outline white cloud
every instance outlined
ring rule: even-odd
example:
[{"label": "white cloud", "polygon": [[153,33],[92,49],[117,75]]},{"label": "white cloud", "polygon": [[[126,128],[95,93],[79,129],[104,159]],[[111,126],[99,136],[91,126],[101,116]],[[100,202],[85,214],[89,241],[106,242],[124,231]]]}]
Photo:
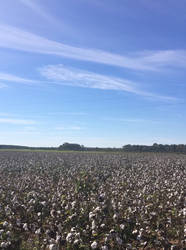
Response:
[{"label": "white cloud", "polygon": [[146,123],[144,124],[149,123],[158,124],[162,123],[162,121],[154,120],[145,119],[141,118],[111,118],[107,117],[102,119],[105,119],[103,120],[116,122],[129,123]]},{"label": "white cloud", "polygon": [[0,116],[12,116],[8,113],[0,112]]},{"label": "white cloud", "polygon": [[36,127],[28,126],[26,127],[24,127],[24,131],[27,132],[37,132],[37,128]]},{"label": "white cloud", "polygon": [[0,82],[0,88],[4,88],[8,86],[7,85],[3,83]]},{"label": "white cloud", "polygon": [[[72,68],[67,68],[62,65],[51,65],[41,68],[40,71],[41,75],[45,77],[49,81],[40,81],[24,78],[10,74],[0,72],[0,80],[10,82],[14,82],[33,85],[34,84],[53,84],[73,86],[87,88],[92,88],[106,90],[118,90],[127,92],[139,95],[151,99],[156,99],[164,101],[180,101],[180,99],[173,97],[168,96],[164,96],[141,90],[141,88],[139,88],[139,84],[129,80],[115,77],[111,77],[104,75],[97,74],[92,72],[84,71]],[[84,115],[86,114],[81,112],[75,113],[77,112],[68,113],[62,112],[59,114],[68,115]],[[0,83],[0,88],[8,86]]]},{"label": "white cloud", "polygon": [[[0,80],[12,82],[16,82],[20,83],[29,84],[37,83],[38,81],[27,79],[23,78],[10,74],[8,74],[0,72]],[[0,85],[1,87],[1,83]]]},{"label": "white cloud", "polygon": [[44,67],[40,69],[40,73],[49,80],[53,81],[58,84],[71,86],[75,86],[87,88],[93,88],[105,90],[118,90],[128,92],[139,95],[147,97],[153,99],[157,99],[165,101],[174,101],[178,100],[177,98],[166,96],[159,95],[141,90],[141,89],[138,88],[136,83],[128,80],[114,77],[109,77],[104,75],[96,74],[91,72],[78,70],[73,68],[67,68],[62,65],[50,65]]},{"label": "white cloud", "polygon": [[186,66],[186,50],[166,50],[162,51],[145,51],[137,54],[141,57],[142,62],[147,63],[145,64],[154,65],[152,66],[158,69],[162,67],[176,67],[185,68]]},{"label": "white cloud", "polygon": [[19,0],[21,3],[30,8],[35,12],[39,14],[41,16],[47,19],[48,19],[48,15],[42,10],[38,4],[38,2],[36,5],[36,1],[28,0]]},{"label": "white cloud", "polygon": [[42,8],[38,3],[38,1],[28,0],[19,0],[22,4],[29,8],[36,13],[41,17],[47,21],[55,25],[59,26],[59,22]]},{"label": "white cloud", "polygon": [[83,116],[88,114],[84,112],[49,112],[48,115],[56,116],[61,115],[67,115],[72,116],[70,115],[75,116]]},{"label": "white cloud", "polygon": [[3,123],[7,124],[20,125],[31,125],[36,123],[36,122],[32,120],[18,119],[4,118],[0,118],[0,124]]},{"label": "white cloud", "polygon": [[10,26],[0,24],[0,47],[35,53],[47,54],[65,57],[74,59],[79,60],[110,65],[117,66],[134,70],[159,70],[165,67],[186,67],[186,50],[176,50],[154,51],[149,51],[124,55],[116,54],[101,50],[95,49],[81,48],[73,46],[50,40],[45,38],[23,30]]},{"label": "white cloud", "polygon": [[59,126],[61,127],[56,127],[56,130],[82,130],[82,127],[76,126],[71,126],[67,127]]},{"label": "white cloud", "polygon": [[102,75],[97,74],[86,71],[83,71],[72,68],[67,68],[62,65],[50,65],[44,67],[40,69],[40,73],[49,80],[54,81],[59,84],[67,85],[72,86],[76,86],[88,88],[108,89],[115,90],[124,90],[130,92],[135,92],[137,91],[132,88],[132,85],[134,85],[132,81],[126,80],[122,80],[118,78],[113,78]]}]

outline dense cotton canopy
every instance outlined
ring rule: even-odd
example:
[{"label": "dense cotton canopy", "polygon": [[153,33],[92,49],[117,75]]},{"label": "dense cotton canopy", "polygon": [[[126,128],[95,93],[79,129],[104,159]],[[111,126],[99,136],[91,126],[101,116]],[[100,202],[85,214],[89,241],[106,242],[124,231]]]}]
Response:
[{"label": "dense cotton canopy", "polygon": [[133,153],[110,154],[106,153],[65,153],[43,152],[0,152],[0,246],[4,249],[25,249],[30,250],[36,247],[45,250],[87,249],[100,249],[104,250],[111,249],[183,249],[184,243],[184,223],[186,214],[184,197],[185,199],[186,156],[173,154]]}]

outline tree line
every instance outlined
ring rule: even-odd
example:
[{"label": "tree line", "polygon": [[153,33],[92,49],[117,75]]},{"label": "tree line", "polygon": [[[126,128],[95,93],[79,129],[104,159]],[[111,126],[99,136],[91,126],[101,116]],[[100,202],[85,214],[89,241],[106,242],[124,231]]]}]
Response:
[{"label": "tree line", "polygon": [[186,144],[170,144],[172,145],[164,144],[159,144],[155,143],[152,145],[133,145],[129,144],[125,145],[121,148],[115,148],[107,147],[109,148],[91,147],[86,147],[82,145],[78,144],[70,143],[65,143],[58,148],[61,150],[65,150],[84,151],[113,151],[113,152],[117,151],[122,152],[122,151],[127,152],[162,152],[181,153],[186,153]]},{"label": "tree line", "polygon": [[64,143],[58,147],[33,147],[14,145],[0,145],[0,149],[5,150],[11,149],[14,150],[50,150],[71,151],[86,151],[107,152],[157,152],[178,153],[186,153],[186,144],[169,144],[171,145],[165,144],[159,144],[155,143],[152,145],[135,145],[127,144],[120,148],[109,147],[105,148],[97,147],[86,147],[82,145],[75,143],[70,143],[66,142]]},{"label": "tree line", "polygon": [[160,144],[154,143],[154,144],[150,146],[144,145],[131,145],[129,144],[122,147],[123,150],[129,152],[163,152],[180,153],[186,153],[186,144]]}]

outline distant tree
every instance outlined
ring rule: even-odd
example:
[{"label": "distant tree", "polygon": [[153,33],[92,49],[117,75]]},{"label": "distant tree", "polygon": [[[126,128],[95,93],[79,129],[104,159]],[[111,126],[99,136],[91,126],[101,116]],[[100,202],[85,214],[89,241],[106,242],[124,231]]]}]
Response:
[{"label": "distant tree", "polygon": [[186,153],[186,145],[184,144],[178,144],[180,145],[173,144],[169,145],[165,144],[166,145],[154,143],[152,146],[138,145],[131,145],[129,144],[122,147],[123,151],[134,152],[171,152]]},{"label": "distant tree", "polygon": [[64,144],[59,146],[59,150],[67,150],[80,151],[84,149],[84,146],[79,144],[73,143],[66,143],[68,142],[64,143]]}]

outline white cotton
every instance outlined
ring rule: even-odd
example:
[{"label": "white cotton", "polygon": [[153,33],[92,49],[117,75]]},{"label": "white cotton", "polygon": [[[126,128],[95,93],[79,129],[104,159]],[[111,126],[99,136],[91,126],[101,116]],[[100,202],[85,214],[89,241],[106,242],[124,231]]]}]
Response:
[{"label": "white cotton", "polygon": [[97,235],[97,231],[96,230],[92,230],[92,235],[94,235],[92,236]]},{"label": "white cotton", "polygon": [[76,228],[74,227],[72,227],[70,231],[74,233],[76,232]]},{"label": "white cotton", "polygon": [[36,234],[40,234],[41,233],[41,229],[40,228],[36,230],[35,233]]},{"label": "white cotton", "polygon": [[109,238],[109,236],[105,237],[105,241],[104,239],[106,245],[107,242],[108,244]]},{"label": "white cotton", "polygon": [[28,231],[28,227],[27,223],[24,223],[23,225],[23,229],[26,231]]},{"label": "white cotton", "polygon": [[92,228],[91,226],[92,230],[94,230],[96,229],[96,223],[94,219],[92,222]]},{"label": "white cotton", "polygon": [[89,220],[92,220],[95,216],[96,215],[92,212],[90,212],[89,215]]},{"label": "white cotton", "polygon": [[8,228],[11,230],[13,227],[14,226],[10,223],[9,222]]},{"label": "white cotton", "polygon": [[68,233],[66,237],[66,241],[70,243],[71,243],[73,238],[73,234],[72,233]]},{"label": "white cotton", "polygon": [[9,231],[7,231],[6,234],[9,238],[11,234],[11,232]]},{"label": "white cotton", "polygon": [[118,215],[116,214],[113,215],[113,220],[116,222],[118,218]]},{"label": "white cotton", "polygon": [[185,218],[186,214],[186,208],[183,208],[183,215]]},{"label": "white cotton", "polygon": [[126,246],[128,247],[125,249],[132,249],[132,245],[128,243]]},{"label": "white cotton", "polygon": [[78,245],[80,241],[81,240],[77,239],[74,241],[74,245]]},{"label": "white cotton", "polygon": [[55,210],[53,208],[50,212],[51,217],[53,217],[54,219],[55,215]]},{"label": "white cotton", "polygon": [[76,202],[77,201],[73,201],[71,204],[73,209],[74,207],[75,209]]},{"label": "white cotton", "polygon": [[141,240],[141,234],[140,234],[138,235],[137,236],[137,240]]},{"label": "white cotton", "polygon": [[46,201],[41,202],[42,205],[45,206],[46,206]]},{"label": "white cotton", "polygon": [[55,244],[50,244],[49,246],[49,250],[56,250],[57,249]]},{"label": "white cotton", "polygon": [[6,248],[7,246],[6,242],[2,242],[1,245],[2,248]]},{"label": "white cotton", "polygon": [[101,211],[100,207],[96,207],[94,211],[96,213]]},{"label": "white cotton", "polygon": [[61,237],[62,236],[58,235],[56,237],[56,243],[59,243],[61,239]]},{"label": "white cotton", "polygon": [[2,235],[4,231],[2,228],[0,231],[0,235],[1,237],[1,233]]},{"label": "white cotton", "polygon": [[136,229],[132,231],[132,234],[137,234],[138,232],[138,230]]},{"label": "white cotton", "polygon": [[75,237],[78,238],[80,238],[80,233],[78,232],[79,233],[75,233]]},{"label": "white cotton", "polygon": [[7,227],[8,226],[8,222],[6,220],[3,224],[3,227]]},{"label": "white cotton", "polygon": [[121,238],[117,237],[116,236],[116,240],[119,245],[122,245],[123,242]]},{"label": "white cotton", "polygon": [[98,246],[97,242],[95,240],[91,245],[92,250],[93,249],[96,249]]},{"label": "white cotton", "polygon": [[105,245],[101,247],[101,250],[108,250],[108,247]]}]

